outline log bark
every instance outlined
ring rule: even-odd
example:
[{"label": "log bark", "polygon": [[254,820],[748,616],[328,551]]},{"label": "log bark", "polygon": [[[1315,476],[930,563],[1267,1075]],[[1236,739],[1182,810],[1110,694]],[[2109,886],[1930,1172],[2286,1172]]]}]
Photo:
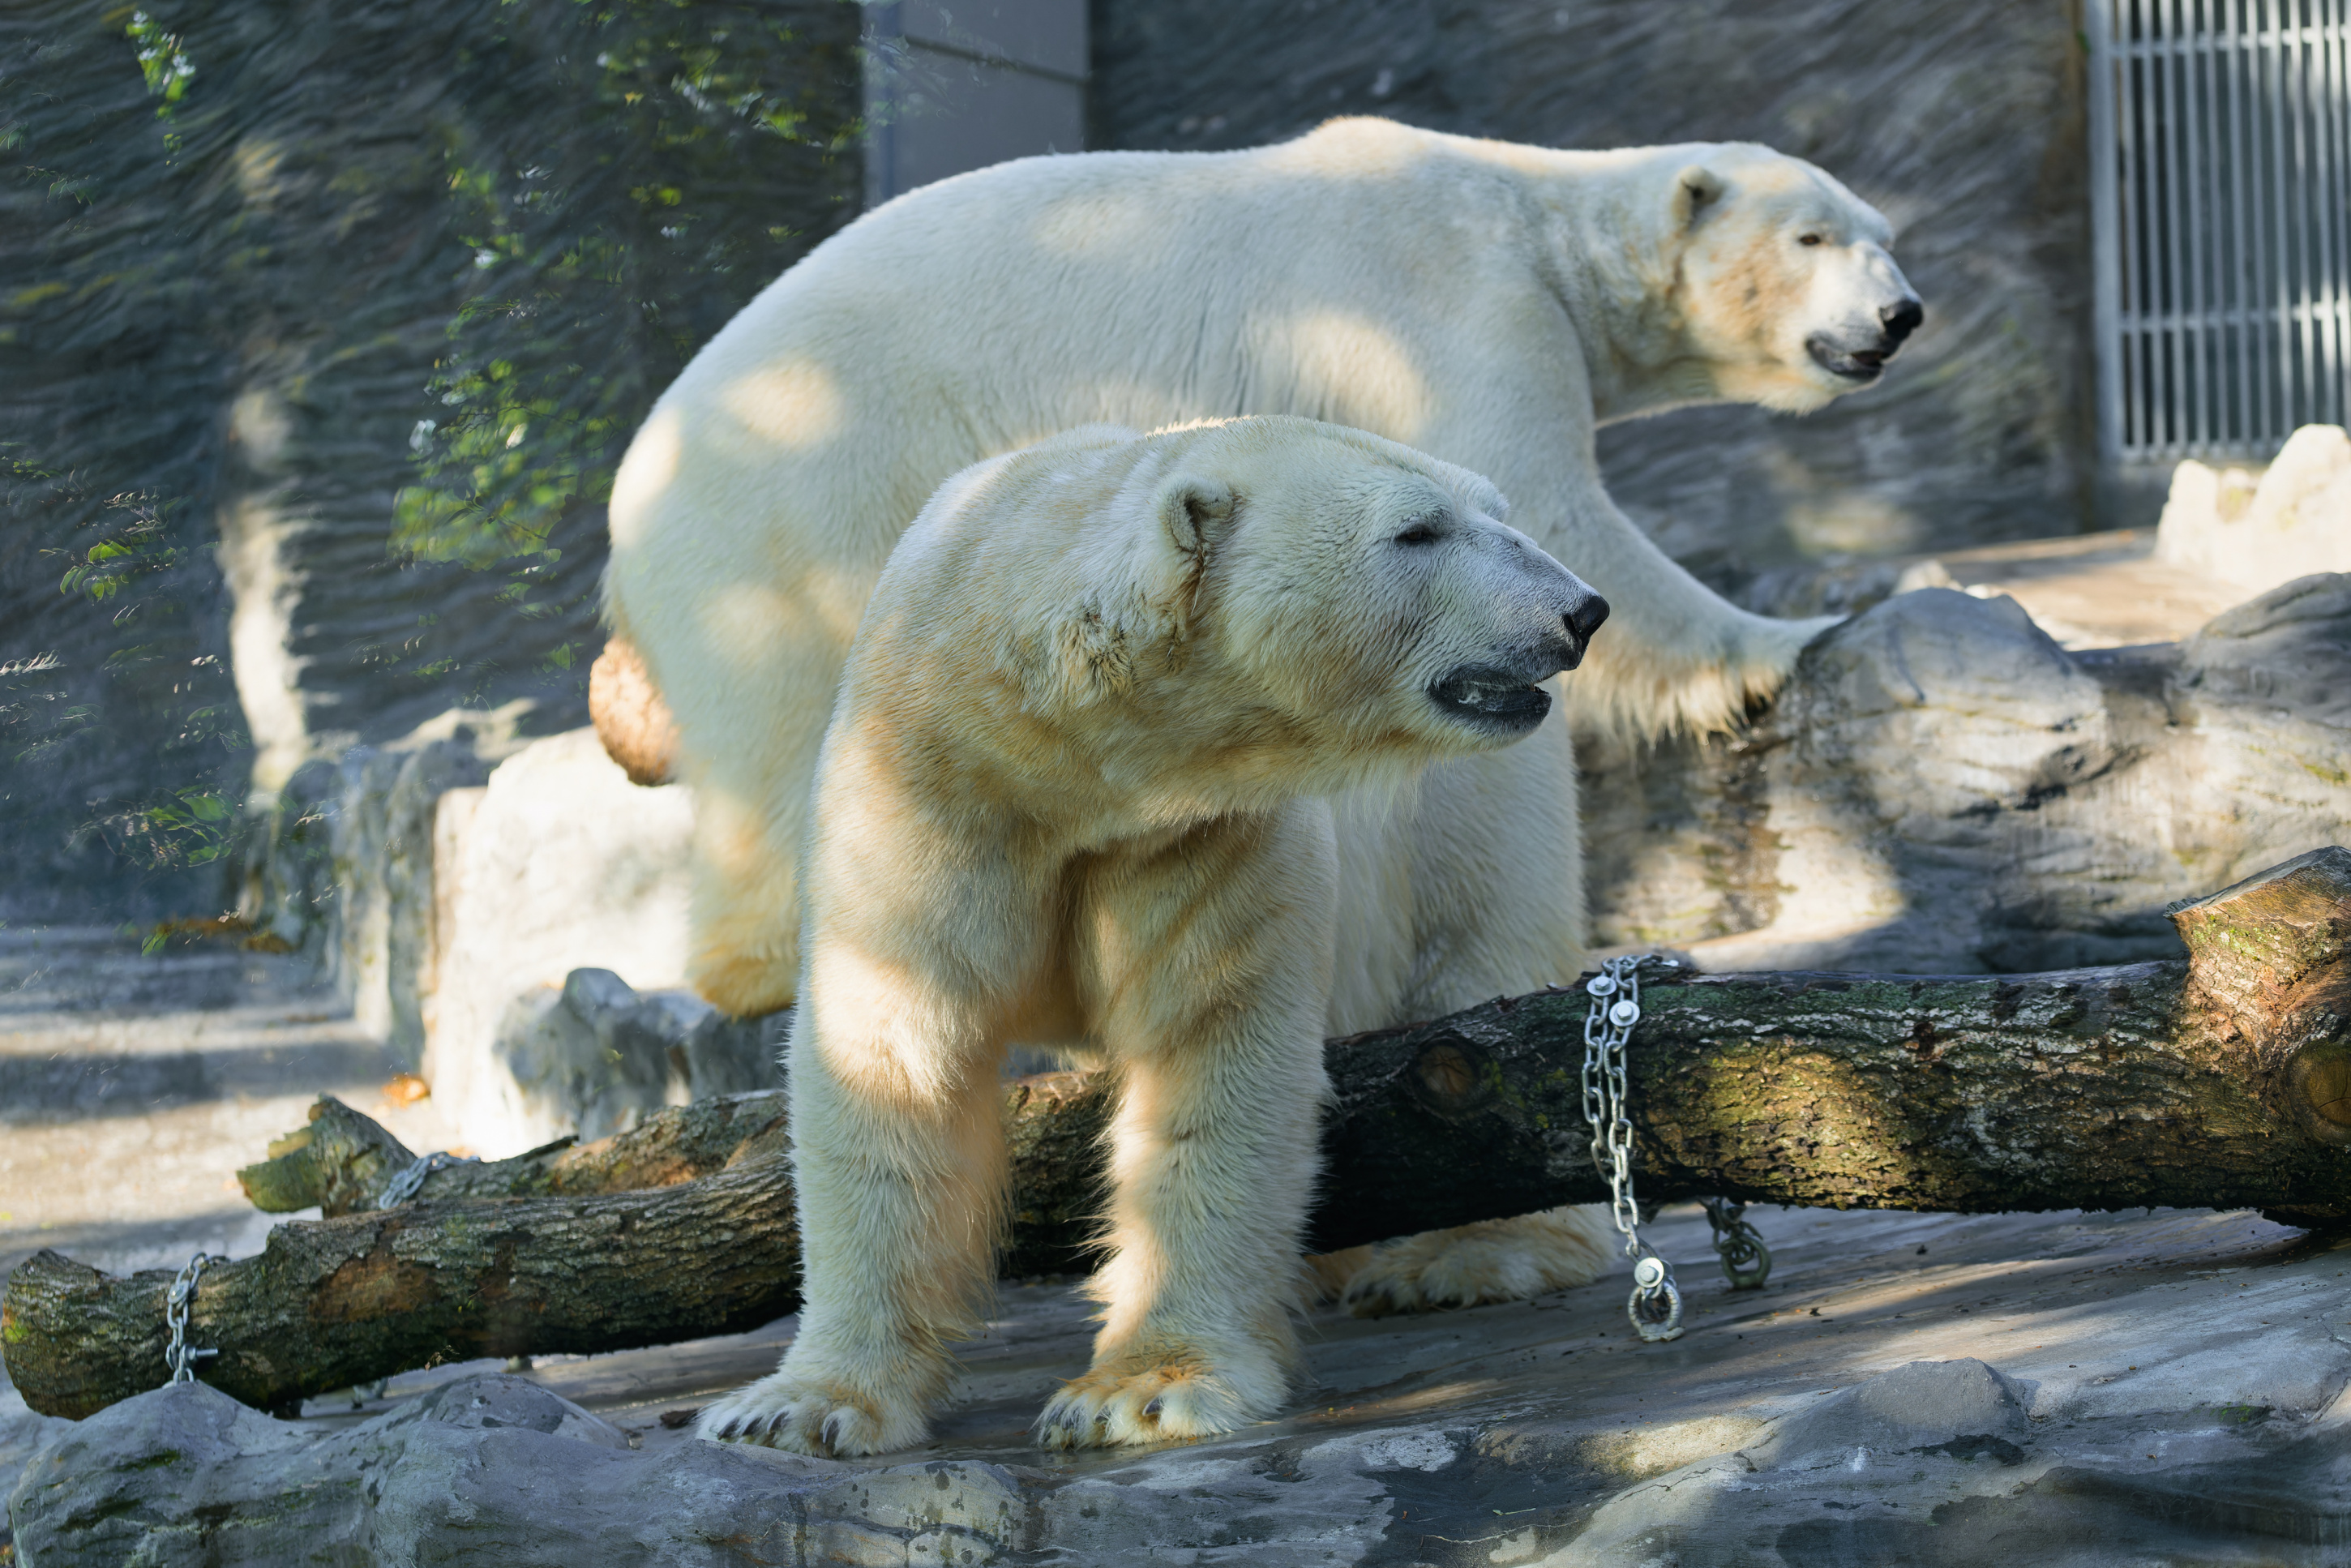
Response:
[{"label": "log bark", "polygon": [[[1659,974],[1644,984],[1644,1013],[1628,1051],[1640,1191],[1649,1200],[1718,1192],[1756,1202],[1986,1211],[2156,1205],[2262,1208],[2296,1223],[2351,1220],[2351,852],[2329,848],[2177,910],[2188,960],[2011,977]],[[771,1151],[682,1184],[645,1190],[442,1202],[279,1227],[263,1254],[207,1273],[191,1312],[195,1343],[222,1348],[200,1375],[264,1408],[443,1357],[611,1349],[741,1329],[793,1309],[798,1253],[786,1164]],[[1324,1193],[1311,1222],[1314,1247],[1329,1249],[1599,1197],[1579,1100],[1584,994],[1555,989],[1329,1044],[1335,1103],[1326,1124]],[[17,1269],[0,1304],[0,1348],[28,1406],[78,1416],[162,1381],[162,1271],[112,1279],[47,1251]],[[1059,1073],[1010,1085],[1013,1272],[1081,1262],[1086,1225],[1100,1207],[1099,1145],[1114,1084]],[[607,1148],[609,1180],[654,1167]]]},{"label": "log bark", "polygon": [[[503,1161],[454,1163],[426,1175],[414,1201],[438,1202],[508,1197],[589,1195],[674,1186],[785,1149],[785,1095],[778,1090],[719,1096],[662,1111],[632,1129],[584,1145],[568,1137]],[[264,1211],[285,1213],[318,1205],[327,1218],[374,1209],[392,1183],[414,1162],[417,1155],[378,1123],[330,1095],[321,1095],[308,1112],[308,1125],[270,1145],[267,1158],[235,1173],[249,1200]]]}]

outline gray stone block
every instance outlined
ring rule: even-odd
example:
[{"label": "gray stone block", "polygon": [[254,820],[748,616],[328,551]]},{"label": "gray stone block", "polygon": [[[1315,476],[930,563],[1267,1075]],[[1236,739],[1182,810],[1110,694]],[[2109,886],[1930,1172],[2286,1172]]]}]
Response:
[{"label": "gray stone block", "polygon": [[571,970],[559,990],[543,987],[511,1004],[491,1052],[491,1069],[507,1082],[503,1097],[520,1107],[507,1135],[540,1143],[572,1133],[586,1140],[633,1126],[652,1111],[719,1094],[780,1086],[779,1054],[787,1015],[732,1020],[689,991],[671,989],[640,993],[610,969],[582,968]]}]

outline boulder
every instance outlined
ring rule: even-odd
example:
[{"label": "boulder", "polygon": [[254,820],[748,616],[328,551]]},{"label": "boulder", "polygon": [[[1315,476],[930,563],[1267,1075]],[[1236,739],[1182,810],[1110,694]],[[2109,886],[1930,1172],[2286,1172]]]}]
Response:
[{"label": "boulder", "polygon": [[2298,429],[2258,478],[2241,467],[2220,471],[2190,459],[2177,465],[2158,530],[2156,559],[2223,580],[2249,593],[2261,593],[2311,573],[2351,571],[2351,434],[2335,425],[2308,425]]},{"label": "boulder", "polygon": [[498,765],[483,789],[447,791],[436,806],[434,902],[437,954],[422,1070],[444,1116],[474,1150],[496,1158],[579,1128],[560,1123],[567,1114],[617,1115],[663,1103],[665,1066],[635,1054],[580,1076],[579,1064],[596,1027],[590,1019],[551,1017],[568,977],[580,968],[607,970],[627,988],[653,992],[684,984],[692,801],[684,786],[637,787],[605,754],[592,728],[535,741]]},{"label": "boulder", "polygon": [[1892,597],[1816,640],[1772,708],[1740,735],[1635,747],[1597,737],[1582,741],[1588,870],[1596,939],[1610,946],[1680,946],[1715,969],[1799,967],[1960,973],[2037,970],[2175,956],[2180,951],[2163,908],[2308,850],[2351,840],[2351,780],[2339,761],[2351,737],[2351,577],[2325,573],[2289,583],[2220,616],[2184,643],[2067,652],[2011,601],[1927,588]]},{"label": "boulder", "polygon": [[[573,970],[559,986],[538,986],[509,1003],[492,1043],[489,1063],[475,1070],[476,1097],[509,1106],[504,1121],[472,1124],[467,1137],[488,1134],[531,1147],[572,1134],[586,1141],[633,1127],[650,1112],[723,1094],[782,1086],[778,1061],[787,1014],[747,1019],[730,1019],[689,990],[673,989],[640,994],[610,969]],[[495,1094],[482,1092],[485,1082],[496,1083]]]}]

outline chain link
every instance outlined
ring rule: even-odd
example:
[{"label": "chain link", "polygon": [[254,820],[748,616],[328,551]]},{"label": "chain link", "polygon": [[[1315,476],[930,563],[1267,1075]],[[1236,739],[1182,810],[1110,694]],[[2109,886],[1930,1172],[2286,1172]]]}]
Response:
[{"label": "chain link", "polygon": [[[1669,1264],[1638,1236],[1640,1215],[1632,1173],[1633,1145],[1625,1051],[1634,1026],[1641,1019],[1639,969],[1644,963],[1657,961],[1653,954],[1610,959],[1584,987],[1591,999],[1584,1026],[1585,1051],[1582,1080],[1584,1115],[1591,1127],[1593,1162],[1610,1188],[1612,1221],[1623,1236],[1625,1255],[1634,1262],[1635,1285],[1627,1305],[1628,1319],[1643,1340],[1667,1342],[1681,1335],[1683,1301]],[[1772,1260],[1759,1230],[1743,1217],[1744,1205],[1721,1197],[1702,1199],[1724,1273],[1732,1290],[1761,1288],[1768,1278]]]},{"label": "chain link", "polygon": [[194,1381],[194,1362],[220,1354],[217,1349],[190,1347],[185,1339],[190,1308],[201,1274],[208,1265],[231,1261],[228,1258],[199,1250],[180,1271],[167,1291],[165,1312],[169,1340],[164,1353],[172,1385]]},{"label": "chain link", "polygon": [[466,1163],[480,1163],[478,1155],[457,1156],[444,1152],[436,1152],[418,1157],[389,1183],[379,1200],[378,1210],[387,1210],[410,1201],[416,1197],[428,1176],[435,1172]]},{"label": "chain link", "polygon": [[1768,1279],[1771,1265],[1771,1253],[1755,1225],[1742,1218],[1745,1205],[1725,1197],[1712,1197],[1701,1200],[1713,1233],[1713,1245],[1719,1257],[1723,1271],[1732,1291],[1761,1288]]},{"label": "chain link", "polygon": [[1652,1342],[1671,1341],[1682,1333],[1683,1303],[1669,1264],[1638,1236],[1640,1217],[1632,1174],[1632,1124],[1629,1118],[1625,1047],[1640,1017],[1638,971],[1646,956],[1609,959],[1584,988],[1592,998],[1584,1026],[1585,1051],[1582,1077],[1584,1115],[1592,1130],[1592,1153],[1597,1169],[1610,1188],[1612,1220],[1624,1238],[1624,1254],[1634,1262],[1634,1287],[1627,1303],[1627,1315],[1639,1338]]}]

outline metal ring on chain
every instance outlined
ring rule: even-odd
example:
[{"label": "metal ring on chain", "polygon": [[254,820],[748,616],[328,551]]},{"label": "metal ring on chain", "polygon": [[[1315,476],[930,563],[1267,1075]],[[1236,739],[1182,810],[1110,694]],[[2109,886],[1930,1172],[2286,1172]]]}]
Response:
[{"label": "metal ring on chain", "polygon": [[1632,1174],[1633,1140],[1625,1051],[1634,1025],[1640,1019],[1638,968],[1648,956],[1610,959],[1584,988],[1591,998],[1584,1027],[1585,1051],[1582,1078],[1583,1112],[1592,1130],[1592,1151],[1596,1167],[1610,1188],[1612,1221],[1623,1236],[1625,1254],[1635,1262],[1635,1284],[1627,1303],[1628,1318],[1641,1339],[1651,1342],[1671,1341],[1682,1333],[1682,1301],[1668,1263],[1639,1239],[1640,1215]]},{"label": "metal ring on chain", "polygon": [[1627,1302],[1627,1316],[1637,1335],[1646,1342],[1664,1342],[1678,1337],[1682,1331],[1683,1301],[1667,1265],[1657,1254],[1650,1253],[1640,1260],[1635,1269],[1635,1288]]},{"label": "metal ring on chain", "polygon": [[165,1312],[169,1339],[164,1352],[172,1385],[194,1381],[193,1362],[220,1354],[218,1349],[192,1347],[185,1342],[190,1308],[201,1274],[208,1265],[231,1261],[226,1257],[209,1254],[199,1250],[179,1272],[166,1293]]}]

